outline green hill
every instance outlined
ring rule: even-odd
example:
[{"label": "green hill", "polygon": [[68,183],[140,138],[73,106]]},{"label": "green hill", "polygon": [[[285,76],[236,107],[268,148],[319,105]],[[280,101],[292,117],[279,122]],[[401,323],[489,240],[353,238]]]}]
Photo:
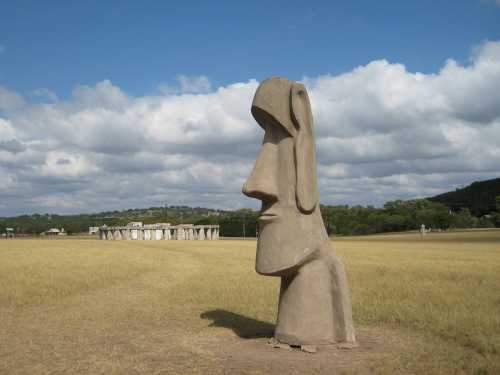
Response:
[{"label": "green hill", "polygon": [[468,208],[474,216],[480,216],[497,211],[496,203],[496,197],[500,196],[500,178],[474,182],[470,185],[464,188],[458,189],[455,191],[444,193],[428,199],[432,201],[441,203],[448,207],[454,211],[458,211],[463,208]]}]

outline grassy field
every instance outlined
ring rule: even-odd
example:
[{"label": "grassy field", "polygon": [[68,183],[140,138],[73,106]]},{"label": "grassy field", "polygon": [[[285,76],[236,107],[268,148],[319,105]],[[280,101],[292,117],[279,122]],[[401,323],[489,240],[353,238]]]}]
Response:
[{"label": "grassy field", "polygon": [[275,317],[279,279],[259,276],[254,271],[255,241],[104,241],[66,238],[54,240],[33,239],[0,241],[0,374],[31,374],[214,373],[363,373],[441,373],[500,374],[500,231],[477,231],[473,232],[428,234],[424,239],[417,234],[407,234],[336,238],[332,242],[346,265],[352,290],[354,317],[361,347],[348,351],[326,351],[313,354],[275,349],[264,344],[272,331]]}]

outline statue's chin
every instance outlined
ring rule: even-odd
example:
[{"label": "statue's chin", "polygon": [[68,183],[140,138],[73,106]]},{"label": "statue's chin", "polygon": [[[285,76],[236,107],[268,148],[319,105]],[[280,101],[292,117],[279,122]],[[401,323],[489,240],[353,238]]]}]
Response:
[{"label": "statue's chin", "polygon": [[283,276],[291,273],[299,266],[307,261],[319,248],[322,241],[324,228],[316,222],[314,213],[310,215],[305,215],[295,212],[284,215],[275,220],[263,220],[259,222],[259,239],[257,244],[256,267],[256,272],[266,275]]}]

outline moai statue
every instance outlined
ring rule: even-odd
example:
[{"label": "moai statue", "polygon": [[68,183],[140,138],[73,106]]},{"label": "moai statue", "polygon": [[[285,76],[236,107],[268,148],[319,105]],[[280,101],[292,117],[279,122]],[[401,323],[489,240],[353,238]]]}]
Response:
[{"label": "moai statue", "polygon": [[344,267],[331,245],[320,212],[317,182],[314,126],[308,94],[304,85],[284,78],[274,77],[262,82],[256,91],[251,110],[252,115],[265,132],[261,149],[250,176],[243,187],[243,194],[263,201],[259,219],[259,232],[256,257],[256,271],[261,275],[281,277],[277,322],[273,339],[280,343],[303,347],[337,343],[347,346],[355,346],[355,335],[352,318],[350,294]]}]

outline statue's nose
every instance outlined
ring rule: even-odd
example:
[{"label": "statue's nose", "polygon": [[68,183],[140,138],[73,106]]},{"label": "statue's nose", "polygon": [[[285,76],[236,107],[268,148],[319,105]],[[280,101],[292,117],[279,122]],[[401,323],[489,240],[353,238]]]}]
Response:
[{"label": "statue's nose", "polygon": [[246,196],[269,202],[278,200],[277,173],[277,159],[274,150],[264,145],[257,159],[253,169],[249,177],[243,187],[242,191]]},{"label": "statue's nose", "polygon": [[267,202],[279,200],[276,191],[273,186],[265,181],[260,180],[256,182],[255,180],[249,179],[243,186],[242,192],[247,196],[261,200]]}]

